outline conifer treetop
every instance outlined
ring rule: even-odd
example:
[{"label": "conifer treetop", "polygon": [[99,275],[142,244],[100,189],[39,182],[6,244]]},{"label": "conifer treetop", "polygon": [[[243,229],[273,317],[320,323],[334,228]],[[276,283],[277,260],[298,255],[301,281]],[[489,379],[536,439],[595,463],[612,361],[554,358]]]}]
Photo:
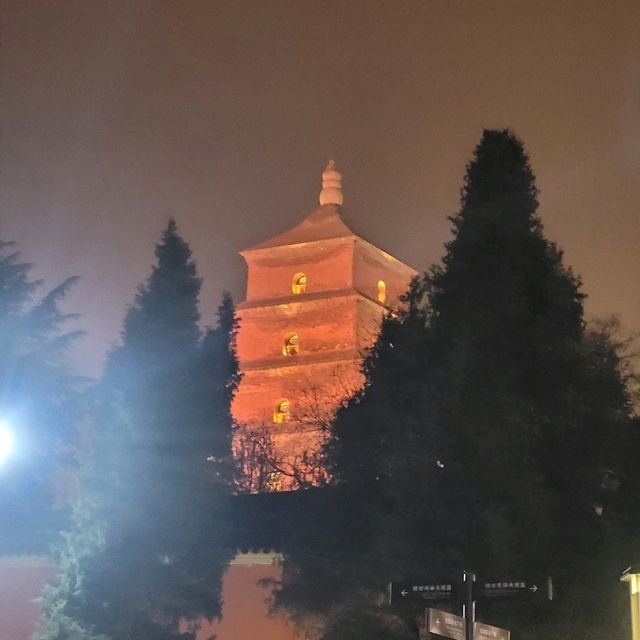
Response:
[{"label": "conifer treetop", "polygon": [[520,215],[531,216],[538,208],[538,191],[528,157],[521,142],[510,129],[502,130],[484,130],[482,139],[475,150],[473,160],[468,164],[462,195],[462,210],[488,214],[492,212],[483,206],[490,202],[496,207],[516,204],[515,197],[522,204],[529,205],[518,211]]},{"label": "conifer treetop", "polygon": [[131,360],[136,360],[152,369],[161,369],[169,363],[178,361],[196,349],[200,338],[198,302],[201,284],[189,245],[179,234],[175,220],[170,219],[160,241],[155,248],[156,263],[147,281],[140,286],[134,302],[124,320],[122,334],[122,346],[111,355],[118,360],[128,353]]},{"label": "conifer treetop", "polygon": [[495,320],[506,324],[523,322],[530,326],[532,317],[544,317],[558,325],[564,325],[564,335],[579,339],[583,329],[583,295],[580,290],[580,280],[562,263],[562,253],[555,244],[544,237],[542,224],[538,216],[538,191],[528,157],[521,142],[511,130],[486,130],[467,167],[461,197],[461,209],[452,219],[454,237],[446,246],[447,252],[439,269],[428,280],[430,308],[434,317],[446,316],[450,329],[470,319],[471,309],[477,309],[479,317],[484,316],[488,308],[495,307]]}]

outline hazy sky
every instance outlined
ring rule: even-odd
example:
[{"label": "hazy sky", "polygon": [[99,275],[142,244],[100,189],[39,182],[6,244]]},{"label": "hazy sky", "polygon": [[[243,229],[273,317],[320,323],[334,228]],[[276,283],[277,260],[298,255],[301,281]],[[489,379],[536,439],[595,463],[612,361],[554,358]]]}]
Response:
[{"label": "hazy sky", "polygon": [[245,270],[237,251],[295,224],[316,205],[321,171],[329,157],[335,157],[344,175],[345,219],[354,230],[420,270],[439,259],[451,229],[446,217],[457,209],[464,168],[485,127],[512,127],[526,144],[541,191],[541,214],[548,236],[565,249],[566,260],[583,277],[589,315],[619,314],[628,329],[640,330],[640,4],[637,0],[377,1],[295,1],[1,0],[2,118],[0,205],[2,239],[15,239],[51,287],[69,274],[83,276],[66,308],[83,313],[81,324],[89,333],[77,350],[81,368],[96,374],[106,347],[116,338],[125,309],[151,266],[153,245],[171,215],[192,247],[203,279],[203,321],[211,325],[222,288],[243,299]]}]

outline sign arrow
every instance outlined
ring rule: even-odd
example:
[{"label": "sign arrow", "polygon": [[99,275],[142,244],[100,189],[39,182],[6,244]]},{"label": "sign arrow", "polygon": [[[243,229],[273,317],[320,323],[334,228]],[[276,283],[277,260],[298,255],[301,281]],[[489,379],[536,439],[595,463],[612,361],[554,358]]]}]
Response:
[{"label": "sign arrow", "polygon": [[531,585],[528,589],[534,593],[538,590],[538,589],[537,585]]},{"label": "sign arrow", "polygon": [[409,592],[405,589],[404,589],[400,592],[403,597],[406,597],[407,596]]}]

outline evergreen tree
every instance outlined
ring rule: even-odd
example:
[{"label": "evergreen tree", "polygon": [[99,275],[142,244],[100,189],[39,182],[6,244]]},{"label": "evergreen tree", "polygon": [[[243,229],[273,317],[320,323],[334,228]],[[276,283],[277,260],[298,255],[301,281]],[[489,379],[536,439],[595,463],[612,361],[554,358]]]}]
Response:
[{"label": "evergreen tree", "polygon": [[[433,271],[425,280],[428,301],[432,367],[440,368],[444,384],[437,407],[436,425],[447,434],[451,453],[445,460],[451,483],[469,486],[475,495],[473,511],[479,530],[468,561],[483,571],[545,570],[553,575],[562,601],[555,609],[555,623],[566,614],[574,593],[585,608],[581,631],[613,623],[604,606],[604,585],[610,593],[613,567],[602,564],[602,553],[606,548],[606,522],[599,517],[609,487],[615,486],[622,471],[615,456],[628,425],[629,404],[614,350],[595,349],[585,328],[579,282],[562,263],[562,252],[544,238],[537,214],[537,192],[527,157],[520,142],[508,131],[486,131],[468,168],[460,213],[453,219],[454,239],[448,244],[443,269]],[[525,608],[513,608],[523,632],[533,623]],[[545,615],[531,608],[539,622]]]},{"label": "evergreen tree", "polygon": [[0,470],[0,520],[2,524],[0,538],[0,553],[44,551],[61,521],[62,511],[55,509],[55,478],[62,465],[67,464],[66,449],[74,439],[73,420],[73,401],[83,380],[72,372],[68,358],[68,349],[83,332],[79,331],[64,331],[64,324],[77,316],[61,312],[59,305],[78,278],[69,278],[38,300],[34,299],[43,282],[28,279],[32,264],[22,262],[13,242],[0,242],[0,420],[5,428],[12,431],[15,448]]},{"label": "evergreen tree", "polygon": [[231,296],[225,292],[218,310],[218,326],[207,331],[201,342],[194,375],[197,382],[193,387],[193,411],[201,413],[201,420],[203,424],[211,423],[213,416],[218,422],[218,426],[211,430],[208,448],[212,464],[211,472],[219,482],[230,488],[233,484],[234,474],[231,446],[232,435],[230,427],[233,421],[231,413],[231,405],[233,397],[240,381],[235,345],[238,328],[238,321]]},{"label": "evergreen tree", "polygon": [[[575,402],[581,338],[583,329],[582,298],[576,278],[562,265],[561,252],[544,238],[537,214],[537,191],[529,163],[520,142],[507,131],[486,131],[467,169],[460,212],[453,218],[454,238],[447,246],[443,269],[434,269],[425,281],[432,344],[431,367],[438,369],[442,377],[435,423],[446,436],[448,453],[443,460],[452,483],[469,487],[476,496],[474,514],[481,529],[486,515],[487,539],[500,541],[492,554],[486,554],[487,540],[480,537],[470,549],[469,563],[481,556],[495,565],[500,555],[523,566],[521,531],[539,531],[526,550],[531,565],[544,566],[548,559],[549,506],[540,479],[556,487],[576,475],[564,457],[579,464],[574,453],[557,439],[567,437],[580,418]],[[584,478],[571,497],[572,504],[585,499],[578,494],[595,484]],[[505,553],[507,541],[496,529],[513,531],[510,553]],[[498,507],[483,515],[485,497]]]},{"label": "evergreen tree", "polygon": [[545,621],[554,621],[546,631],[546,638],[563,637],[552,626],[578,602],[587,603],[580,632],[612,624],[614,617],[604,602],[616,583],[605,557],[611,540],[607,531],[608,518],[599,517],[624,475],[619,457],[620,443],[628,434],[628,399],[615,349],[585,332],[580,282],[563,264],[561,251],[544,237],[537,211],[537,191],[529,162],[520,141],[509,131],[485,131],[466,172],[460,212],[452,218],[453,232],[442,267],[433,268],[409,291],[406,312],[398,318],[388,318],[365,366],[366,388],[338,415],[327,452],[335,482],[349,489],[352,504],[314,537],[323,546],[312,555],[302,544],[291,549],[300,571],[293,572],[280,600],[302,612],[321,607],[335,625],[359,611],[388,580],[426,576],[455,579],[462,568],[471,568],[484,575],[553,574],[562,594],[561,603],[545,609],[532,605],[492,606],[497,620],[523,633],[539,633]]},{"label": "evergreen tree", "polygon": [[61,554],[63,577],[60,587],[45,593],[45,629],[40,638],[60,640],[66,637],[61,630],[76,625],[92,639],[93,634],[119,640],[193,638],[198,618],[220,615],[220,579],[230,557],[224,503],[230,488],[230,402],[237,383],[237,365],[233,348],[236,324],[231,298],[225,297],[219,311],[220,323],[200,341],[198,302],[200,283],[189,247],[179,235],[172,219],[156,249],[157,263],[125,318],[121,345],[110,354],[103,379],[93,398],[93,451],[86,469],[85,488],[76,508],[76,526],[68,536]]}]

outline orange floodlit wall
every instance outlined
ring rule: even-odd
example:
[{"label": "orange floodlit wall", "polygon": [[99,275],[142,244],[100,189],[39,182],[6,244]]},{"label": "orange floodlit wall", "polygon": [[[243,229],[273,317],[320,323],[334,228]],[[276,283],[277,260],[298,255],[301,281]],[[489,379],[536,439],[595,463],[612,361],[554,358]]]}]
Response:
[{"label": "orange floodlit wall", "polygon": [[223,580],[223,605],[222,618],[211,622],[203,621],[197,635],[197,640],[208,640],[213,636],[221,640],[303,640],[305,636],[289,619],[284,612],[273,612],[271,605],[272,588],[266,584],[271,580],[280,581],[282,577],[282,566],[279,556],[272,554],[244,554],[237,557],[228,568]]}]

